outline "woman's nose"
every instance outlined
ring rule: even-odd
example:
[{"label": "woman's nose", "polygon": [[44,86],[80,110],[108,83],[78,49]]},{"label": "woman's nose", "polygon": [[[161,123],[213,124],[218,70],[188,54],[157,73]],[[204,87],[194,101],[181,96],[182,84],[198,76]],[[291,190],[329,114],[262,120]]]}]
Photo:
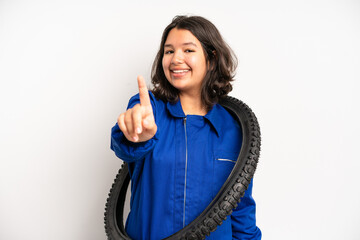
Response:
[{"label": "woman's nose", "polygon": [[182,52],[178,51],[176,51],[173,56],[172,61],[173,64],[180,64],[184,62],[184,57]]}]

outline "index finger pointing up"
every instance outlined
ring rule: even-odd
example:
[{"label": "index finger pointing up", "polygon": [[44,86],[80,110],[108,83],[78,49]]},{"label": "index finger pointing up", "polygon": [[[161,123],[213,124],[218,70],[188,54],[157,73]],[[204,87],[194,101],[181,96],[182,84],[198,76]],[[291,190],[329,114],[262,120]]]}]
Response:
[{"label": "index finger pointing up", "polygon": [[150,98],[149,95],[148,91],[144,78],[140,75],[137,77],[139,90],[140,102],[141,106],[151,106]]}]

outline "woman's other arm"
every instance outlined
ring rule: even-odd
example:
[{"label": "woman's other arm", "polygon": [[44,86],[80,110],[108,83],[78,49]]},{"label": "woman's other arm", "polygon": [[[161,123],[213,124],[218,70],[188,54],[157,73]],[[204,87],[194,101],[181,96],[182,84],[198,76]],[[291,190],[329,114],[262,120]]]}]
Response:
[{"label": "woman's other arm", "polygon": [[240,240],[260,240],[262,235],[260,229],[256,225],[256,218],[255,214],[256,210],[256,205],[254,200],[252,196],[252,180],[248,188],[245,193],[245,194],[237,208],[234,211],[231,216],[232,224],[233,239]]}]

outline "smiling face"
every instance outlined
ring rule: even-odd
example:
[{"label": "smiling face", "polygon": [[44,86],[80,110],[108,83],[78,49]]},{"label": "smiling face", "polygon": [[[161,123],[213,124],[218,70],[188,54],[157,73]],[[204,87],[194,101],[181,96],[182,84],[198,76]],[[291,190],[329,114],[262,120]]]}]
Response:
[{"label": "smiling face", "polygon": [[162,64],[165,75],[170,84],[180,91],[180,94],[188,93],[191,94],[200,94],[202,82],[207,72],[207,63],[200,41],[188,30],[174,28],[169,33],[164,45],[164,53],[162,61]]}]

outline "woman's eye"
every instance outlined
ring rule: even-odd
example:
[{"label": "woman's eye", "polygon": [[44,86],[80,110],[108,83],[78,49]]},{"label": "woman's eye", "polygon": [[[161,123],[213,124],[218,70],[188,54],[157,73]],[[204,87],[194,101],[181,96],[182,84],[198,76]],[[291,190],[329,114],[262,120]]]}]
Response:
[{"label": "woman's eye", "polygon": [[166,49],[165,54],[170,54],[174,52],[171,50],[167,50]]},{"label": "woman's eye", "polygon": [[187,49],[187,50],[184,51],[186,52],[195,52],[195,51],[191,49]]}]

